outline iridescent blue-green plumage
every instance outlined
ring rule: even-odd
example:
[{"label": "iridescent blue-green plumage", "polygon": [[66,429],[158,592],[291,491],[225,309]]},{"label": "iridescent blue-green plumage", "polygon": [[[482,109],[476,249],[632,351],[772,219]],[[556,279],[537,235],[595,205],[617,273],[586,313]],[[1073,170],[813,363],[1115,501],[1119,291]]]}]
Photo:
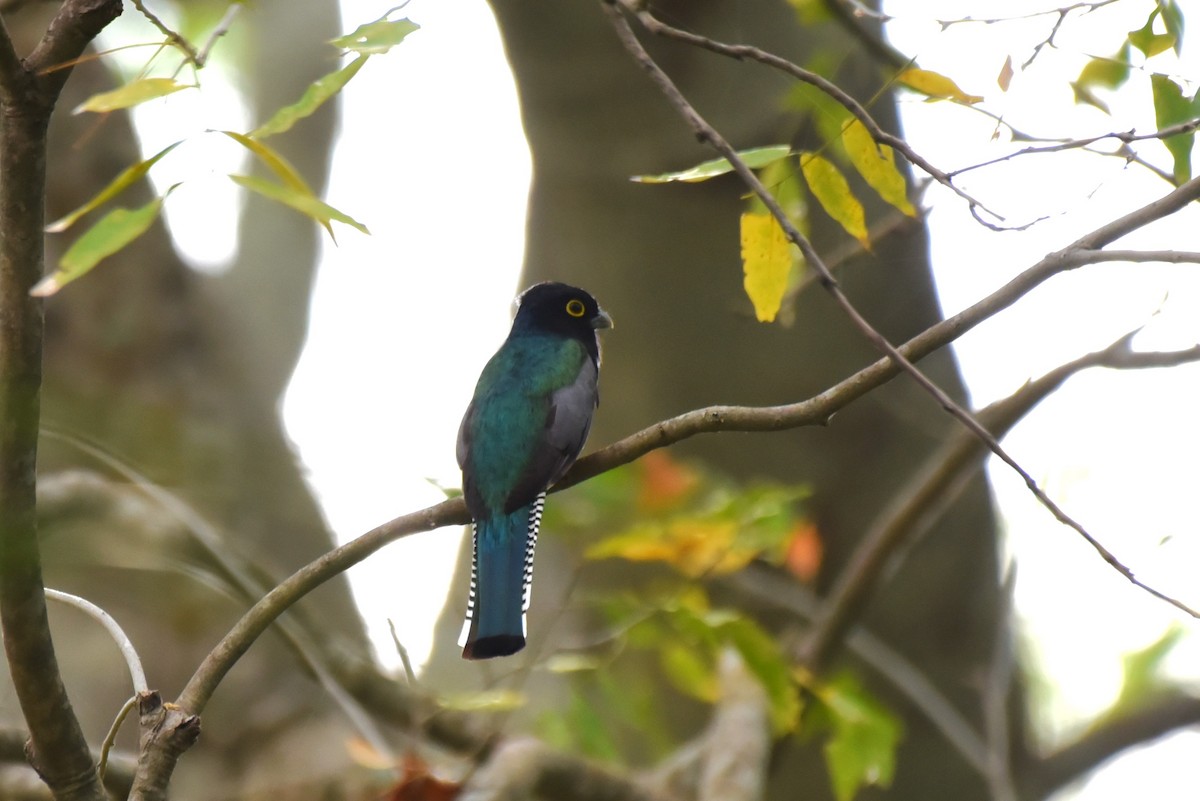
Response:
[{"label": "iridescent blue-green plumage", "polygon": [[611,320],[586,291],[560,283],[542,283],[523,292],[509,336],[483,370],[459,431],[457,457],[463,472],[464,497],[474,523],[474,553],[471,594],[461,643],[464,658],[477,659],[513,654],[525,646],[525,612],[528,607],[534,549],[546,490],[563,476],[582,450],[598,400],[599,343],[595,330],[611,326]]}]

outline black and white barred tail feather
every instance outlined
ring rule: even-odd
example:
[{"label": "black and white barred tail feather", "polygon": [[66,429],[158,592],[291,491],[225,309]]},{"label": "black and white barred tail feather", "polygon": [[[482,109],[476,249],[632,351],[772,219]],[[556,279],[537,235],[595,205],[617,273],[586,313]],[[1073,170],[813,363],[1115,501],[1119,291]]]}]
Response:
[{"label": "black and white barred tail feather", "polygon": [[532,503],[506,516],[474,521],[472,577],[466,617],[459,644],[463,646],[463,658],[482,659],[510,655],[522,649],[526,641],[526,612],[530,606],[534,552],[544,506],[544,491]]}]

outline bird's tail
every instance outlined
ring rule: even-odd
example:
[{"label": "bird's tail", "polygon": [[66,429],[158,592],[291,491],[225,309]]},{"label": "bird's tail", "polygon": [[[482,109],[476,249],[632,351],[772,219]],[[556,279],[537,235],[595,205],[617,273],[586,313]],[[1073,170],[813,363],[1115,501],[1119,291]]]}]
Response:
[{"label": "bird's tail", "polygon": [[471,586],[466,618],[459,644],[463,646],[462,657],[468,659],[482,659],[510,655],[522,649],[526,642],[525,612],[529,608],[534,551],[542,514],[545,494],[541,493],[534,502],[509,514],[475,521],[473,535],[474,542]]}]

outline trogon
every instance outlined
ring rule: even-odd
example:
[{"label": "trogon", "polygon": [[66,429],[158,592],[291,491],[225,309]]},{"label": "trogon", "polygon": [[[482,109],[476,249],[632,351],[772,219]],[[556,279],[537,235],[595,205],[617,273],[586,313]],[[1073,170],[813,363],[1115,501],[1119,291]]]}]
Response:
[{"label": "trogon", "polygon": [[532,286],[519,296],[517,311],[508,337],[482,371],[460,427],[457,442],[457,460],[462,470],[464,499],[473,521],[473,567],[467,615],[460,641],[465,659],[484,659],[514,654],[525,646],[534,550],[547,489],[560,479],[577,458],[585,442],[598,401],[598,376],[601,358],[597,331],[612,326],[611,318],[587,291],[561,283],[547,282]]}]

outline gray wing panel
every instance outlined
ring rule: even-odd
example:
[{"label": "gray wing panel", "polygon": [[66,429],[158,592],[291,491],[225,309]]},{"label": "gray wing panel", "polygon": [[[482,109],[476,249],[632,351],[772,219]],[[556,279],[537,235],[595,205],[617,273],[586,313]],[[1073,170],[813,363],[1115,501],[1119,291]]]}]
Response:
[{"label": "gray wing panel", "polygon": [[545,431],[529,463],[521,482],[508,497],[508,511],[524,506],[563,476],[580,453],[586,440],[597,403],[598,367],[590,358],[585,360],[578,376],[574,382],[558,390],[551,396]]}]

